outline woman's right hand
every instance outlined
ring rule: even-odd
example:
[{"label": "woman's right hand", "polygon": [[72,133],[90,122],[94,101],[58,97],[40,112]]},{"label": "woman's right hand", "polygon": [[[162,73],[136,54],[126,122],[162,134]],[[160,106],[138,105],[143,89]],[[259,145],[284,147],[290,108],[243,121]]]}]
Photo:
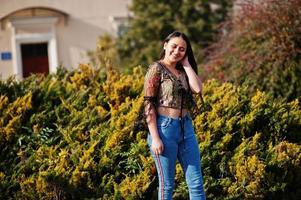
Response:
[{"label": "woman's right hand", "polygon": [[159,138],[154,138],[152,141],[151,147],[153,152],[157,155],[159,155],[163,153],[164,147],[162,140]]}]

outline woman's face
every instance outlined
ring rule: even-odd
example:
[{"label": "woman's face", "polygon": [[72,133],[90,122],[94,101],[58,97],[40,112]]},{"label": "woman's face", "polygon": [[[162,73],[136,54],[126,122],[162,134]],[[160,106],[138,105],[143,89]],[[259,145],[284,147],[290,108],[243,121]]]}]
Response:
[{"label": "woman's face", "polygon": [[165,53],[164,60],[166,60],[170,62],[171,63],[176,63],[183,59],[185,55],[186,51],[187,45],[185,41],[182,37],[173,37],[167,42],[165,42],[164,47]]}]

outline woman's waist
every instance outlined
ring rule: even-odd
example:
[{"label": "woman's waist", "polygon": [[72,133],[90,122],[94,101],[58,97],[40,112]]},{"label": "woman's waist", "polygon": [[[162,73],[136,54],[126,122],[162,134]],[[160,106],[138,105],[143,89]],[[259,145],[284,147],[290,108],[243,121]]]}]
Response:
[{"label": "woman's waist", "polygon": [[193,101],[185,96],[185,98],[183,98],[183,100],[175,95],[176,96],[170,97],[172,98],[163,97],[159,97],[156,103],[158,107],[160,107],[171,108],[180,110],[180,106],[181,107],[184,109],[190,108],[192,104]]},{"label": "woman's waist", "polygon": [[157,107],[157,112],[160,116],[161,115],[169,117],[176,119],[177,119],[181,116],[182,117],[186,116],[188,114],[188,110],[186,109],[182,109],[182,112],[181,109],[169,107],[158,106],[160,107]]}]

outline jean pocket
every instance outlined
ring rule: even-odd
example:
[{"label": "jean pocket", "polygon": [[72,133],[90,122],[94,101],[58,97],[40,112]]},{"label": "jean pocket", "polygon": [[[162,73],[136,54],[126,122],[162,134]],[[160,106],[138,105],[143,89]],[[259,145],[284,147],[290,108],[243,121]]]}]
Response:
[{"label": "jean pocket", "polygon": [[168,125],[170,125],[172,121],[171,118],[165,117],[161,117],[163,118],[159,117],[157,121],[158,127],[162,128],[166,128],[170,126]]}]

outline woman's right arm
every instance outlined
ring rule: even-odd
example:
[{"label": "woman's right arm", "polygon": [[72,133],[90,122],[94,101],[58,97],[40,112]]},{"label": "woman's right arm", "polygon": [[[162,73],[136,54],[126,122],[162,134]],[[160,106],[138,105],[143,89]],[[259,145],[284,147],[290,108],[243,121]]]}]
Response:
[{"label": "woman's right arm", "polygon": [[150,134],[151,134],[152,140],[151,148],[154,153],[158,155],[162,153],[164,148],[163,144],[158,132],[156,118],[157,120],[156,103],[156,99],[157,97],[160,84],[160,73],[159,69],[157,65],[153,65],[151,66],[150,66],[147,72],[145,77],[144,88],[144,100],[145,110],[144,110]]},{"label": "woman's right arm", "polygon": [[[163,152],[164,148],[163,144],[159,135],[157,127],[156,114],[156,113],[151,111],[151,112],[147,114],[147,118],[146,118],[148,126],[148,128],[152,138],[152,142],[151,147],[152,151],[156,154],[161,154]],[[151,110],[153,110],[152,108]]]}]

